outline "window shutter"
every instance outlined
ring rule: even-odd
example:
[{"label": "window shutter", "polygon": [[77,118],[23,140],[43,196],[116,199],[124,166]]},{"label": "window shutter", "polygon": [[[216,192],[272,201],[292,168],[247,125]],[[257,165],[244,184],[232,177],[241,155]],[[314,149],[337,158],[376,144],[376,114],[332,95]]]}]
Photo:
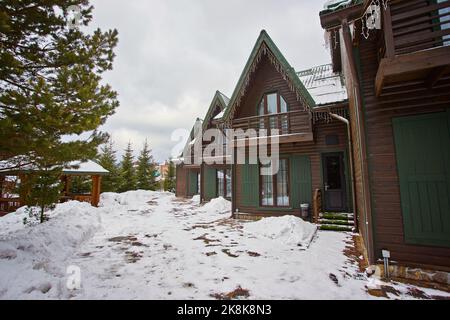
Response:
[{"label": "window shutter", "polygon": [[250,207],[258,207],[259,191],[259,169],[257,164],[243,164],[242,167],[242,205]]},{"label": "window shutter", "polygon": [[189,171],[189,194],[190,196],[198,194],[198,176],[196,171],[191,171],[193,170]]},{"label": "window shutter", "polygon": [[300,203],[307,203],[312,204],[312,189],[311,166],[310,157],[305,155],[296,155],[291,158],[291,191],[290,195],[292,200],[292,208],[300,208]]},{"label": "window shutter", "polygon": [[209,167],[205,167],[205,176],[204,183],[205,181],[204,196],[206,200],[208,200],[216,197],[217,193],[216,188],[217,188],[216,181],[216,169],[214,168]]}]

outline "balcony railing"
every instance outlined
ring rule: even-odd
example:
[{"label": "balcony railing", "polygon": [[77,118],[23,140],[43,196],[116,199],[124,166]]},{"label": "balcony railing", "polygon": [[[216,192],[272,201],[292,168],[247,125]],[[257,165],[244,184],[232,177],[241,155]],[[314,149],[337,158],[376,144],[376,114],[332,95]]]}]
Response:
[{"label": "balcony railing", "polygon": [[395,56],[438,47],[450,45],[450,0],[427,1],[413,3],[409,0],[404,0],[391,3],[387,10],[383,13],[383,22],[385,49],[384,57],[391,58]]},{"label": "balcony railing", "polygon": [[267,134],[270,135],[274,134],[274,129],[278,129],[278,134],[283,135],[287,135],[297,133],[311,132],[311,126],[308,114],[300,110],[283,113],[271,114],[234,119],[232,123],[233,129],[241,129],[245,130],[249,129],[253,129],[257,131],[263,129],[267,130]]}]

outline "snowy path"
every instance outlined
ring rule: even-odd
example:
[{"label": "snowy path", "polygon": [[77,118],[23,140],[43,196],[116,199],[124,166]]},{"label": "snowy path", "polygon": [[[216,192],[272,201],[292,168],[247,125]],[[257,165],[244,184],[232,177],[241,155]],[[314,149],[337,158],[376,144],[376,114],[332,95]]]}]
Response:
[{"label": "snowy path", "polygon": [[[352,246],[351,234],[319,231],[307,249],[246,232],[245,223],[229,219],[229,203],[223,199],[201,206],[190,200],[178,200],[170,193],[148,192],[138,192],[125,194],[106,194],[103,207],[92,209],[100,220],[95,232],[79,243],[67,257],[56,256],[47,260],[47,268],[38,274],[25,269],[28,261],[23,253],[13,253],[12,240],[0,241],[0,280],[9,281],[7,285],[0,283],[0,298],[63,298],[86,299],[201,299],[222,298],[228,293],[233,292],[242,298],[257,299],[368,299],[376,298],[367,293],[368,279],[359,271],[355,262],[342,253],[345,249]],[[81,269],[81,289],[71,291],[65,288],[67,276],[63,273],[70,264]],[[22,261],[22,281],[6,280],[14,277],[14,263]],[[396,285],[401,297],[413,298],[404,294],[409,289],[403,285]],[[32,287],[27,283],[27,278],[46,278]],[[9,252],[11,257],[2,259],[2,253]],[[40,290],[44,283],[46,290]],[[429,294],[437,294],[432,289]],[[33,270],[36,263],[33,257]],[[4,273],[10,273],[7,279]]]}]

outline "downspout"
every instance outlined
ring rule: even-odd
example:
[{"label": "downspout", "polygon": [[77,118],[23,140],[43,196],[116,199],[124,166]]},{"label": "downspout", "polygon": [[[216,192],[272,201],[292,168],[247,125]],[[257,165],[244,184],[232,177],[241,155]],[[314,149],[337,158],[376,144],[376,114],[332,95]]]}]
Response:
[{"label": "downspout", "polygon": [[356,212],[356,200],[354,172],[353,153],[352,138],[351,133],[350,124],[349,120],[339,115],[329,112],[329,115],[333,118],[346,124],[348,140],[349,156],[349,161],[351,182],[352,196],[352,203],[354,214],[353,213],[354,219],[355,232],[356,232],[360,231],[359,230],[358,218]]},{"label": "downspout", "polygon": [[342,32],[345,48],[347,53],[351,76],[353,80],[353,90],[355,101],[355,113],[356,129],[358,133],[360,143],[359,148],[361,162],[360,165],[361,167],[363,196],[362,198],[366,221],[365,222],[367,233],[367,247],[369,263],[373,263],[375,260],[373,245],[372,224],[372,220],[368,179],[368,171],[366,161],[365,135],[362,139],[363,125],[361,113],[362,100],[359,75],[357,70],[353,53],[352,38],[347,19],[346,18],[341,21]]}]

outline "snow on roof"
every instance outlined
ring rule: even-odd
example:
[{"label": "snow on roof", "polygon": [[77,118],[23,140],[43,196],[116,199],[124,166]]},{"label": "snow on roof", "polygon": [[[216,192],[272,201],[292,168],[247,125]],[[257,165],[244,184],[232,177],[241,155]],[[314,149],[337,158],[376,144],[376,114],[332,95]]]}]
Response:
[{"label": "snow on roof", "polygon": [[330,0],[326,1],[323,7],[323,11],[330,12],[336,11],[344,8],[349,6],[353,4],[356,4],[361,2],[361,0]]},{"label": "snow on roof", "polygon": [[315,101],[317,106],[347,101],[348,97],[342,74],[337,72],[333,72],[332,64],[328,64],[324,65],[318,66],[302,71],[296,73]]},{"label": "snow on roof", "polygon": [[226,108],[224,108],[221,112],[214,117],[214,120],[217,120],[222,118],[226,110]]},{"label": "snow on roof", "polygon": [[230,99],[231,98],[229,98],[221,92],[219,90],[219,93],[224,101],[227,107],[229,105]]},{"label": "snow on roof", "polygon": [[[109,173],[109,171],[105,169],[94,161],[89,160],[85,162],[77,161],[70,162],[63,170],[63,173],[68,174],[93,173],[101,174],[105,174]],[[75,166],[78,168],[73,168]]]},{"label": "snow on roof", "polygon": [[[101,166],[93,161],[89,160],[84,162],[77,160],[69,163],[64,167],[63,172],[65,174],[106,174],[110,172]],[[36,166],[27,162],[26,158],[18,156],[13,158],[5,160],[0,161],[0,173],[12,173],[22,171],[31,171],[36,170]]]}]

